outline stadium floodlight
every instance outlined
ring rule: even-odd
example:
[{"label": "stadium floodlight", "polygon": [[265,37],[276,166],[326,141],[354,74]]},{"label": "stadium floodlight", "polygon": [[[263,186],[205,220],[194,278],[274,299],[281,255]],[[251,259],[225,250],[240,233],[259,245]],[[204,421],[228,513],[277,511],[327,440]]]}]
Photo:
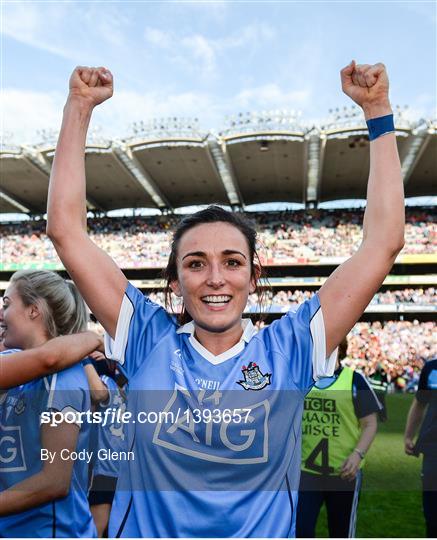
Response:
[{"label": "stadium floodlight", "polygon": [[145,170],[127,145],[113,143],[112,147],[115,155],[136,180],[141,187],[148,193],[158,208],[162,210],[166,208],[172,209],[171,205],[159,191],[155,183]]},{"label": "stadium floodlight", "polygon": [[37,134],[40,141],[37,145],[38,147],[49,148],[55,148],[59,135],[59,130],[51,128],[47,128],[43,129],[37,131]]},{"label": "stadium floodlight", "polygon": [[[55,148],[59,137],[59,130],[51,128],[39,130],[37,132],[40,141],[37,145],[37,147],[44,148]],[[87,133],[87,146],[100,146],[109,147],[110,143],[108,139],[102,134],[102,130],[101,126],[91,126]]]},{"label": "stadium floodlight", "polygon": [[264,110],[257,112],[240,112],[236,115],[225,118],[226,127],[220,133],[221,136],[229,137],[239,134],[252,134],[260,131],[265,132],[282,132],[301,133],[306,130],[299,119],[301,115],[300,111],[290,110],[274,110],[270,111]]},{"label": "stadium floodlight", "polygon": [[208,141],[208,147],[213,160],[226,191],[231,206],[237,206],[242,204],[241,194],[240,196],[237,189],[237,182],[234,175],[230,161],[226,155],[226,149],[224,145],[219,143],[216,137],[210,137]]},{"label": "stadium floodlight", "polygon": [[263,152],[269,151],[269,145],[268,141],[262,140],[264,141],[261,141],[259,148],[260,151]]},{"label": "stadium floodlight", "polygon": [[0,152],[3,154],[17,154],[21,152],[21,147],[15,143],[15,138],[13,132],[2,132],[0,135]]},{"label": "stadium floodlight", "polygon": [[198,118],[184,117],[171,117],[167,118],[155,118],[145,121],[134,122],[131,128],[134,135],[127,140],[134,139],[149,140],[173,138],[186,138],[200,140],[204,140],[208,136],[207,132],[201,131]]},{"label": "stadium floodlight", "polygon": [[[326,131],[355,130],[358,135],[360,132],[367,133],[367,128],[362,110],[356,105],[351,105],[353,106],[340,108],[339,107],[328,109],[329,114],[328,118],[322,121],[322,130]],[[396,130],[409,130],[413,128],[413,122],[408,119],[408,107],[396,105],[393,109],[395,120]]]},{"label": "stadium floodlight", "polygon": [[344,106],[342,110],[338,107],[328,109],[329,115],[323,122],[321,129],[324,131],[332,131],[343,128],[347,129],[353,127],[358,128],[367,129],[362,112],[362,110],[355,105],[348,107]]}]

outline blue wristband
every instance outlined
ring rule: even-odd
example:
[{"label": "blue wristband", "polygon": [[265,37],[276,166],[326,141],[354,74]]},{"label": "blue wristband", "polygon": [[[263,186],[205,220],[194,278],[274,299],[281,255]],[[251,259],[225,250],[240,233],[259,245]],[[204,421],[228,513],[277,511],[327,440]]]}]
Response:
[{"label": "blue wristband", "polygon": [[366,122],[368,127],[369,135],[369,140],[372,141],[381,136],[395,131],[394,123],[393,114],[383,116],[370,119]]}]

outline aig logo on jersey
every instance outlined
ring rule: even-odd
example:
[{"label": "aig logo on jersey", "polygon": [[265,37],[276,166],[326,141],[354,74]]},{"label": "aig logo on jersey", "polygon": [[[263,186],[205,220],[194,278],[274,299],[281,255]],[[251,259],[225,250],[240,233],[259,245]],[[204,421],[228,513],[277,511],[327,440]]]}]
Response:
[{"label": "aig logo on jersey", "polygon": [[168,421],[163,421],[157,424],[153,437],[153,443],[167,449],[199,459],[217,463],[242,464],[256,464],[268,462],[270,402],[266,399],[249,405],[237,405],[238,395],[243,396],[240,391],[221,392],[217,390],[209,394],[204,391],[192,392],[177,386],[167,403],[164,410]]},{"label": "aig logo on jersey", "polygon": [[27,469],[25,461],[21,433],[21,428],[18,426],[4,426],[0,424],[0,473],[25,471]]},{"label": "aig logo on jersey", "polygon": [[241,385],[245,390],[260,390],[271,384],[270,380],[271,378],[271,373],[267,373],[263,374],[257,364],[251,361],[248,366],[243,366],[242,371],[244,378],[244,380],[237,381],[237,384]]}]

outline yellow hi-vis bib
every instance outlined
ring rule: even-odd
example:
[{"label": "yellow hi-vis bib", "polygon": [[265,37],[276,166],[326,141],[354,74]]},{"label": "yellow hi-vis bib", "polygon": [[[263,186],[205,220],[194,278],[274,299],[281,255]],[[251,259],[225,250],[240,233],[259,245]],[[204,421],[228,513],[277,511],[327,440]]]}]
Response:
[{"label": "yellow hi-vis bib", "polygon": [[[302,439],[302,470],[315,474],[326,475],[339,475],[341,467],[346,458],[352,453],[360,437],[360,426],[354,410],[352,385],[353,379],[353,370],[345,366],[339,376],[331,385],[323,389],[314,386],[308,394],[305,400],[302,427],[303,432]],[[362,459],[361,467],[365,464]]]}]

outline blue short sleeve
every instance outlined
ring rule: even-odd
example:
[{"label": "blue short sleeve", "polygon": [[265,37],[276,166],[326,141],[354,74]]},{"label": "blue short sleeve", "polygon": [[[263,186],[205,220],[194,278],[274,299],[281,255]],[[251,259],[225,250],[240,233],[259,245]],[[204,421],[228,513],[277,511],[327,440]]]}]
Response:
[{"label": "blue short sleeve", "polygon": [[81,365],[77,365],[46,378],[45,380],[48,387],[48,394],[46,410],[56,410],[64,413],[69,411],[78,413],[89,410],[90,406],[89,388],[86,376]]},{"label": "blue short sleeve", "polygon": [[374,413],[378,413],[382,410],[382,406],[379,401],[375,393],[364,376],[356,371],[354,371],[353,378],[353,398],[355,414],[359,419]]},{"label": "blue short sleeve", "polygon": [[300,305],[297,310],[289,312],[280,319],[271,324],[267,329],[271,347],[285,357],[286,361],[290,362],[291,376],[294,383],[299,388],[308,389],[318,378],[332,376],[334,372],[337,354],[337,349],[327,359],[326,354],[326,338],[322,310],[317,293],[309,300]]},{"label": "blue short sleeve", "polygon": [[105,334],[105,353],[107,358],[117,361],[128,379],[134,375],[158,342],[167,332],[176,327],[175,321],[162,307],[152,302],[133,286],[128,283],[122,303],[117,324],[115,339],[113,340]]},{"label": "blue short sleeve", "polygon": [[106,375],[102,375],[100,378],[102,382],[106,387],[108,391],[108,400],[99,403],[99,407],[102,409],[109,408],[114,406],[114,400],[119,392],[118,386],[116,382],[110,377]]},{"label": "blue short sleeve", "polygon": [[426,363],[421,372],[418,385],[418,389],[416,393],[416,398],[420,403],[424,405],[428,404],[431,400],[432,394],[431,390],[437,390],[437,359],[433,359],[426,362]]}]

